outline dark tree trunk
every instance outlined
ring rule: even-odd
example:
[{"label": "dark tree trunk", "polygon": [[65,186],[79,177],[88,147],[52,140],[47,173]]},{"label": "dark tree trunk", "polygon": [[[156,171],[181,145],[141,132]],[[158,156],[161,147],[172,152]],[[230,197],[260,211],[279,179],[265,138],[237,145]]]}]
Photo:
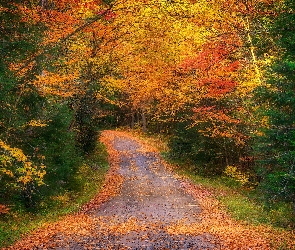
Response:
[{"label": "dark tree trunk", "polygon": [[133,111],[131,114],[131,128],[133,129],[135,125],[135,116]]},{"label": "dark tree trunk", "polygon": [[142,118],[142,131],[145,132],[147,131],[147,125],[146,116],[143,110],[141,114]]}]

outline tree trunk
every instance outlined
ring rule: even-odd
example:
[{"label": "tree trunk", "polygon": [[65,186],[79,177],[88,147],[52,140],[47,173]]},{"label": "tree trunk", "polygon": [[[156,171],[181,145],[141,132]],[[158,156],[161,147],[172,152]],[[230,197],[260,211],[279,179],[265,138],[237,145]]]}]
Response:
[{"label": "tree trunk", "polygon": [[131,114],[131,129],[134,129],[135,123],[135,116],[133,111]]},{"label": "tree trunk", "polygon": [[143,110],[141,114],[142,118],[142,131],[145,132],[147,131],[147,124],[146,117],[144,112]]},{"label": "tree trunk", "polygon": [[226,147],[225,140],[224,142],[224,146],[223,144],[224,149],[224,153],[225,157],[226,167],[229,166],[229,162],[227,148]]},{"label": "tree trunk", "polygon": [[53,9],[54,7],[54,1],[50,0],[40,0],[39,3],[40,6],[45,9]]}]

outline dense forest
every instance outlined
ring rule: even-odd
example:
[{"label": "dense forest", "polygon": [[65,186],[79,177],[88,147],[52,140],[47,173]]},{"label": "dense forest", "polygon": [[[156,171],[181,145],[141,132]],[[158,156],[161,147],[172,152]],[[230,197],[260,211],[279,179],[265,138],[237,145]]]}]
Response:
[{"label": "dense forest", "polygon": [[95,149],[99,131],[103,129],[121,127],[141,128],[145,132],[165,135],[169,138],[170,158],[190,162],[195,167],[191,170],[203,176],[230,176],[247,188],[256,190],[266,204],[281,202],[292,204],[295,198],[295,2],[291,0],[89,0],[70,0],[12,0],[0,2],[0,105],[0,214],[12,209],[35,209],[51,195],[70,190],[77,184],[75,178],[80,165]]}]

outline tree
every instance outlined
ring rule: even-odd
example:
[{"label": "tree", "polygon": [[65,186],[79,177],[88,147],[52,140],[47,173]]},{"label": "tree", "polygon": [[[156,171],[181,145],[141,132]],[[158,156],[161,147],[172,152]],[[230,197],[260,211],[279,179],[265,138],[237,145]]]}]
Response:
[{"label": "tree", "polygon": [[261,128],[261,132],[262,136],[257,139],[256,145],[257,155],[259,162],[259,172],[263,180],[262,185],[266,191],[267,197],[271,200],[282,200],[294,202],[295,194],[295,175],[294,160],[295,152],[294,143],[295,139],[294,126],[294,111],[295,105],[294,84],[295,80],[294,75],[295,64],[294,41],[295,31],[294,27],[295,21],[295,14],[294,16],[295,5],[293,1],[286,0],[282,5],[280,10],[271,27],[273,38],[280,50],[280,56],[274,59],[272,64],[268,71],[268,78],[266,84],[257,89],[257,94],[258,102],[261,106],[260,113],[266,121],[265,126]]},{"label": "tree", "polygon": [[[57,59],[60,46],[64,40],[59,24],[63,24],[63,32],[67,31],[66,38],[70,37],[76,25],[81,22],[81,18],[69,18],[81,6],[74,1],[61,1],[57,2],[49,1],[34,1],[26,3],[15,1],[0,4],[1,39],[1,49],[2,55],[0,65],[1,92],[0,96],[1,108],[0,116],[1,164],[0,178],[2,183],[0,193],[0,201],[6,203],[15,202],[14,197],[20,200],[27,207],[32,207],[35,203],[39,192],[47,193],[59,191],[61,187],[66,188],[71,181],[79,163],[79,153],[75,146],[75,132],[68,130],[74,113],[70,110],[67,98],[76,91],[75,85],[77,77],[74,73],[66,75],[53,72],[55,59]],[[64,84],[68,84],[69,88],[58,89]],[[68,10],[69,4],[73,7]],[[68,17],[68,22],[63,22]],[[53,15],[57,18],[56,23]]]},{"label": "tree", "polygon": [[[24,143],[30,135],[33,127],[42,127],[44,122],[38,119],[37,111],[44,102],[37,97],[35,92],[27,86],[27,81],[32,78],[32,74],[28,74],[24,75],[24,72],[20,72],[20,78],[13,73],[13,62],[19,62],[31,56],[36,50],[36,41],[41,37],[40,26],[29,23],[22,20],[22,15],[18,10],[19,0],[7,3],[1,3],[0,8],[1,36],[1,51],[2,55],[0,63],[0,70],[1,92],[0,97],[1,109],[0,116],[1,164],[0,178],[2,183],[0,200],[5,199],[12,196],[16,192],[22,196],[26,205],[31,202],[32,193],[36,187],[44,184],[45,169],[43,158],[41,154],[37,157],[33,157],[34,151],[28,150],[29,144]],[[30,67],[31,72],[37,70]]]}]

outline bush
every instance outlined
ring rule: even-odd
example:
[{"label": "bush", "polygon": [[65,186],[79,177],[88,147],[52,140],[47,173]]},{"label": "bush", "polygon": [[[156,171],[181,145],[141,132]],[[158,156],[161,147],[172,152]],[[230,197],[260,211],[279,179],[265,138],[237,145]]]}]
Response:
[{"label": "bush", "polygon": [[210,137],[206,136],[199,132],[200,127],[187,128],[186,124],[182,123],[178,123],[174,134],[171,138],[168,145],[170,149],[170,157],[174,159],[181,159],[185,161],[192,162],[195,166],[195,170],[198,174],[205,175],[221,175],[224,171],[227,166],[232,165],[239,165],[242,153],[235,144],[234,141],[229,138],[222,138]]}]

